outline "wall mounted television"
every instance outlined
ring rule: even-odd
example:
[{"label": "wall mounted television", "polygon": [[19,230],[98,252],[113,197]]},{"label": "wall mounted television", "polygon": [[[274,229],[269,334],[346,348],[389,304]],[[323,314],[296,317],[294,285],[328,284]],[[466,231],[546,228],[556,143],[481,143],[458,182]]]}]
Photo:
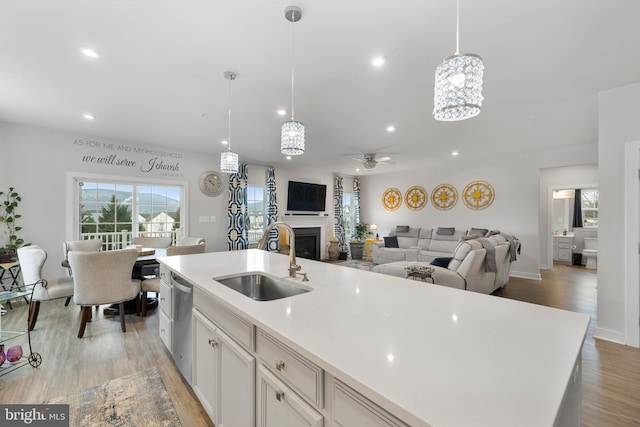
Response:
[{"label": "wall mounted television", "polygon": [[320,212],[325,211],[326,201],[326,185],[300,182],[296,181],[288,181],[287,211],[310,212]]}]

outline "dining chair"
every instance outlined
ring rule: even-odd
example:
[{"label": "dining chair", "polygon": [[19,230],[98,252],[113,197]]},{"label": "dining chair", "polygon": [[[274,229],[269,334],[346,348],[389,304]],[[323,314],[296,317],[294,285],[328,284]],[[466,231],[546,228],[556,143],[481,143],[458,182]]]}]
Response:
[{"label": "dining chair", "polygon": [[[148,279],[144,279],[141,284],[141,301],[140,305],[142,312],[142,316],[146,316],[147,308],[147,292],[155,292],[157,295],[160,291],[160,286],[161,278],[157,276]],[[205,249],[205,244],[194,244],[196,245],[178,246],[171,246],[167,248],[166,256],[183,255],[204,253]]]},{"label": "dining chair", "polygon": [[136,312],[139,312],[138,297],[140,290],[140,281],[131,277],[134,264],[138,255],[137,250],[133,249],[96,252],[87,252],[73,251],[69,252],[69,263],[73,271],[74,297],[74,303],[82,307],[82,315],[78,338],[82,338],[88,321],[91,317],[91,307],[104,304],[119,304],[119,309],[122,332],[126,332],[124,302],[136,299]]},{"label": "dining chair", "polygon": [[132,238],[132,245],[141,245],[146,248],[168,248],[172,243],[172,237],[169,236],[165,237],[136,237]]},{"label": "dining chair", "polygon": [[73,296],[74,292],[74,286],[72,277],[64,277],[53,279],[47,279],[42,276],[42,270],[47,258],[47,253],[44,249],[37,245],[18,248],[17,252],[22,274],[24,285],[34,285],[32,297],[29,304],[28,323],[28,330],[32,331],[35,326],[39,312],[40,302],[50,300],[62,298],[67,298],[67,306],[69,298]]},{"label": "dining chair", "polygon": [[[68,260],[68,251],[99,252],[103,245],[103,241],[100,239],[90,239],[88,240],[83,240],[69,241],[63,242],[63,250],[64,260]],[[68,273],[70,277],[72,275],[72,271],[70,267],[67,267]]]},{"label": "dining chair", "polygon": [[201,245],[205,245],[205,239],[200,237],[186,237],[182,238],[179,244],[179,246]]}]

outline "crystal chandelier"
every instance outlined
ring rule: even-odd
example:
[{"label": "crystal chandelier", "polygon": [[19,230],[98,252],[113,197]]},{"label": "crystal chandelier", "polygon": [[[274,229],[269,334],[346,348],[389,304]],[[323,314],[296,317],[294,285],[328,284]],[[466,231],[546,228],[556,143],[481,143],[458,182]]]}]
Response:
[{"label": "crystal chandelier", "polygon": [[222,74],[229,82],[229,97],[228,120],[228,142],[227,151],[221,153],[220,162],[220,170],[224,173],[237,173],[239,168],[238,155],[237,153],[231,151],[231,82],[236,79],[236,74],[230,71],[227,71]]},{"label": "crystal chandelier", "polygon": [[293,24],[301,19],[302,15],[301,9],[295,6],[288,6],[285,11],[285,18],[292,23],[292,73],[291,78],[292,96],[291,119],[283,123],[281,130],[281,153],[287,155],[300,155],[304,153],[305,147],[305,131],[303,123],[294,120],[294,80],[294,37]]},{"label": "crystal chandelier", "polygon": [[484,65],[480,56],[473,54],[459,54],[459,1],[457,2],[456,31],[456,50],[454,55],[446,59],[436,68],[435,77],[434,104],[433,114],[435,119],[441,121],[459,121],[474,117],[480,113],[483,99],[482,90]]}]

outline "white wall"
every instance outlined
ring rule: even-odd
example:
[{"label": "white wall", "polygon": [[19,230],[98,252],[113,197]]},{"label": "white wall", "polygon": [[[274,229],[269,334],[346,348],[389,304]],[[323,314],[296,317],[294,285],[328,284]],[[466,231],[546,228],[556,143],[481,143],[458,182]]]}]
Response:
[{"label": "white wall", "polygon": [[[27,242],[41,245],[48,253],[48,260],[45,266],[45,274],[56,276],[63,273],[60,263],[62,256],[62,242],[73,236],[73,231],[64,228],[67,221],[67,172],[74,172],[153,179],[161,179],[165,181],[187,182],[190,203],[183,218],[189,218],[189,227],[186,231],[188,235],[205,237],[208,251],[226,250],[226,227],[227,191],[215,198],[206,197],[199,191],[197,182],[201,173],[207,170],[219,170],[219,159],[217,155],[189,152],[178,149],[169,149],[131,142],[73,134],[17,125],[0,123],[0,139],[2,143],[2,165],[0,179],[0,187],[3,191],[12,185],[23,197],[18,211],[22,216],[19,223],[23,228],[19,235]],[[161,176],[162,171],[154,170],[148,173],[140,171],[140,165],[156,157],[159,151],[170,152],[178,158],[160,154],[159,159],[168,163],[178,163],[178,177]],[[88,155],[103,156],[113,154],[120,159],[126,158],[136,162],[136,167],[129,167],[83,162],[83,157]],[[216,216],[217,222],[198,222],[200,216]],[[80,145],[79,140],[100,142],[99,146]]]},{"label": "white wall", "polygon": [[[495,229],[515,235],[522,242],[522,252],[512,267],[512,275],[535,279],[539,279],[540,253],[539,221],[540,187],[540,169],[568,164],[596,163],[596,144],[555,150],[532,152],[526,158],[520,155],[515,157],[504,155],[499,158],[477,159],[465,159],[463,154],[439,165],[417,170],[362,177],[362,211],[363,221],[378,224],[380,236],[385,236],[394,226],[402,224],[420,227],[454,226],[465,230],[473,227]],[[397,211],[386,211],[381,202],[383,192],[390,187],[398,188],[403,194],[411,186],[420,185],[430,193],[438,185],[443,183],[453,185],[459,193],[459,200],[453,208],[447,211],[438,210],[429,202],[421,211],[412,211],[403,204]],[[468,209],[460,198],[463,189],[470,182],[477,180],[486,181],[494,187],[495,199],[489,208],[478,211]]]},{"label": "white wall", "polygon": [[[627,218],[625,214],[625,202],[638,204],[637,192],[627,201],[625,197],[625,191],[630,182],[637,181],[637,171],[625,169],[625,145],[640,140],[640,103],[640,83],[635,84],[599,93],[599,147],[598,152],[600,203],[599,213],[600,219],[598,247],[598,323],[594,336],[622,342],[635,346],[639,346],[638,321],[637,243],[638,239],[637,226],[633,233],[628,229],[631,222],[638,223],[638,218]],[[631,181],[625,180],[625,174],[630,174]],[[635,155],[637,162],[637,149]]]}]

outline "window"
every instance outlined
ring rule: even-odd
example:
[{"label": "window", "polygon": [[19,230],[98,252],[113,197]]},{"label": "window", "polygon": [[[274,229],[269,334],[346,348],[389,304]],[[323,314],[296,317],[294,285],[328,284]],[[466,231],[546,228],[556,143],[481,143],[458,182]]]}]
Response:
[{"label": "window", "polygon": [[581,189],[581,195],[583,222],[584,227],[598,227],[598,208],[599,204],[598,200],[599,196],[599,193],[597,189]]},{"label": "window", "polygon": [[92,179],[77,180],[77,192],[76,196],[79,222],[77,226],[80,234],[79,239],[99,238],[104,241],[106,250],[120,249],[130,244],[132,236],[172,236],[174,244],[182,234],[183,225],[180,216],[183,201],[183,186],[126,182],[111,182]]},{"label": "window", "polygon": [[265,187],[247,185],[247,199],[248,235],[250,244],[258,242],[262,236],[264,231],[266,220],[265,191]]}]

